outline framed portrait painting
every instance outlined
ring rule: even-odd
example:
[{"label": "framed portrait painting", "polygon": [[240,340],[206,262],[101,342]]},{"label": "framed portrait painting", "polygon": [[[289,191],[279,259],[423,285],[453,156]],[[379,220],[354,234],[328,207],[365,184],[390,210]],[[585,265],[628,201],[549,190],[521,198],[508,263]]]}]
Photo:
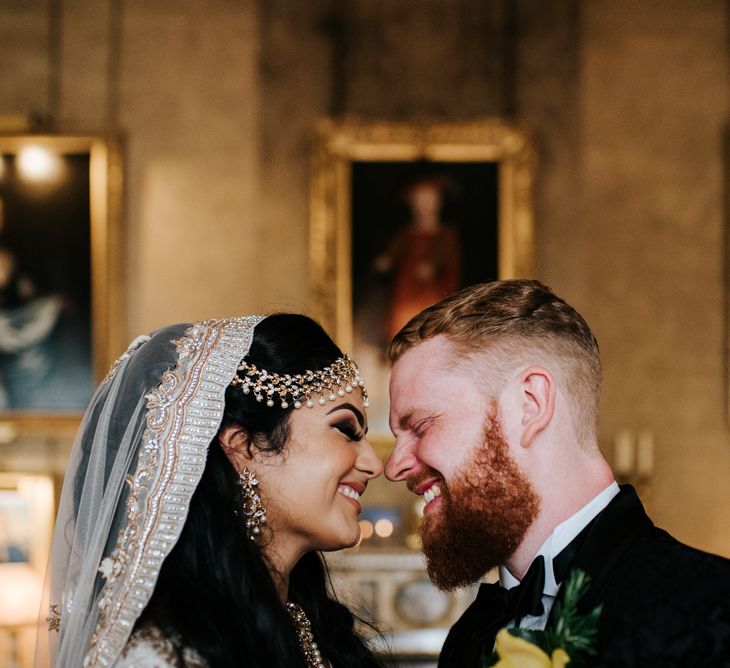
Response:
[{"label": "framed portrait painting", "polygon": [[120,250],[121,158],[118,143],[110,138],[49,135],[0,135],[0,420],[35,427],[51,421],[77,422],[89,400],[95,384],[119,349],[121,314],[119,275]]},{"label": "framed portrait painting", "polygon": [[319,126],[314,154],[311,200],[310,255],[315,315],[359,364],[370,393],[369,423],[373,442],[387,449],[392,441],[388,427],[388,368],[385,352],[392,337],[416,312],[465,286],[499,278],[531,276],[534,272],[532,187],[535,174],[535,153],[527,131],[499,119],[454,123],[388,123],[347,119],[325,121]]}]

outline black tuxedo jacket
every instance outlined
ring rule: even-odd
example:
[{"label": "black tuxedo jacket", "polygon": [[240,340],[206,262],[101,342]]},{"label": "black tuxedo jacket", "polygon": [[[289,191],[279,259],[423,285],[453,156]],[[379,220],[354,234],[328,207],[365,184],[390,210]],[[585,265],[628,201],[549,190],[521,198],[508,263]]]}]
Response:
[{"label": "black tuxedo jacket", "polygon": [[[627,485],[596,518],[582,536],[570,568],[584,570],[592,578],[588,590],[578,606],[584,613],[602,603],[595,668],[660,667],[730,667],[730,560],[688,547],[654,526],[646,514],[633,488]],[[482,593],[451,629],[440,655],[439,668],[478,668],[483,651],[489,653],[493,647],[496,632],[483,630],[489,627],[490,607]],[[555,602],[561,600],[562,587]]]}]

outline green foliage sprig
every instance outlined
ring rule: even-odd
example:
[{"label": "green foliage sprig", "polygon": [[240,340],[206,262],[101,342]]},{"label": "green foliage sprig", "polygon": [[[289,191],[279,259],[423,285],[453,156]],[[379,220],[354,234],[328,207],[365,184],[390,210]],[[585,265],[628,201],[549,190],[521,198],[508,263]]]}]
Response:
[{"label": "green foliage sprig", "polygon": [[[544,630],[537,630],[514,628],[508,629],[509,633],[535,645],[541,649],[550,657],[555,649],[563,649],[570,656],[570,668],[589,667],[588,659],[596,654],[596,642],[598,634],[598,628],[602,605],[597,606],[587,614],[579,614],[578,603],[588,589],[590,578],[584,571],[577,569],[572,571],[563,586],[565,590],[562,600],[556,603],[549,626]],[[482,663],[483,668],[495,665],[500,657],[495,653],[484,653]]]}]

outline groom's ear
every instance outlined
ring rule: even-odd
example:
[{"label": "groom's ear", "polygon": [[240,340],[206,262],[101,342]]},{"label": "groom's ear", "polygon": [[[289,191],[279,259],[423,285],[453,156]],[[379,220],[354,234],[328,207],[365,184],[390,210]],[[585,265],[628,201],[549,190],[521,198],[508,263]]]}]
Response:
[{"label": "groom's ear", "polygon": [[235,469],[239,473],[251,465],[254,456],[255,446],[246,429],[236,424],[232,424],[225,427],[219,432],[218,439],[224,453]]},{"label": "groom's ear", "polygon": [[521,371],[519,382],[521,405],[521,421],[520,446],[529,447],[537,436],[550,424],[555,412],[556,390],[556,384],[554,378],[547,369],[537,366],[533,366]]}]

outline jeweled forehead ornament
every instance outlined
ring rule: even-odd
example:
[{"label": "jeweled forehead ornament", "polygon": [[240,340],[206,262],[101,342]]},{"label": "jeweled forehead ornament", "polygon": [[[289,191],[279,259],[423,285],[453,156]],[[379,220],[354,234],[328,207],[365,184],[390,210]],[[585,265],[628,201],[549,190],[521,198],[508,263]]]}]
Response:
[{"label": "jeweled forehead ornament", "polygon": [[335,401],[359,387],[361,391],[364,407],[369,407],[368,396],[357,366],[349,356],[345,355],[325,368],[315,371],[308,370],[300,374],[282,374],[269,372],[243,360],[238,367],[238,371],[243,373],[232,378],[231,385],[240,386],[244,395],[252,394],[258,402],[265,401],[267,406],[273,407],[278,400],[282,409],[287,409],[291,403],[297,410],[305,405],[309,408],[314,407],[314,396],[319,405],[325,405],[327,401]]}]

